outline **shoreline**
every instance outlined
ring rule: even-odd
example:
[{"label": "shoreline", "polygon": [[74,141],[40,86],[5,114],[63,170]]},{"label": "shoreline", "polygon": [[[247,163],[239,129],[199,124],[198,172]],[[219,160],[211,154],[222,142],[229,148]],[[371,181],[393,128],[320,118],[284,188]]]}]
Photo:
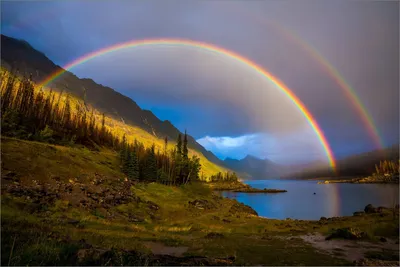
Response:
[{"label": "shoreline", "polygon": [[399,179],[394,178],[390,179],[381,179],[373,177],[365,177],[363,178],[343,179],[332,180],[328,179],[314,179],[316,180],[320,180],[316,183],[319,184],[323,184],[338,183],[342,183],[361,184],[399,184]]},{"label": "shoreline", "polygon": [[207,185],[214,191],[228,191],[238,193],[283,193],[287,192],[287,190],[281,189],[273,189],[267,188],[261,189],[255,188],[241,182],[237,181],[238,182],[208,182]]}]

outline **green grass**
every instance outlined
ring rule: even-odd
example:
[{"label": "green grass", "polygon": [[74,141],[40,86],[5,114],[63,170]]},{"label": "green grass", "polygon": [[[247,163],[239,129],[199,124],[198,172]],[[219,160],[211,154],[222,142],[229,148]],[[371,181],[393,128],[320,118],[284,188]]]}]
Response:
[{"label": "green grass", "polygon": [[[100,207],[90,210],[79,207],[79,199],[84,197],[83,193],[64,194],[52,204],[41,205],[33,203],[25,198],[2,194],[1,200],[2,236],[2,265],[7,265],[10,259],[10,265],[66,265],[77,264],[76,253],[83,246],[77,241],[84,239],[93,246],[110,250],[114,248],[112,255],[112,264],[144,264],[149,261],[150,250],[143,243],[147,241],[160,242],[167,246],[184,246],[189,248],[185,255],[217,257],[236,257],[235,265],[341,265],[350,263],[338,258],[340,253],[333,257],[320,252],[295,236],[313,232],[320,232],[326,235],[334,228],[353,227],[368,232],[373,240],[381,236],[398,238],[398,217],[395,221],[391,216],[367,215],[363,217],[348,217],[324,223],[315,221],[277,220],[260,218],[241,211],[233,213],[229,210],[237,201],[215,196],[206,183],[194,183],[175,187],[154,183],[145,184],[140,183],[131,187],[132,193],[141,200],[119,205],[106,209]],[[117,164],[114,152],[106,150],[94,152],[83,149],[47,145],[42,143],[24,141],[8,138],[2,138],[2,174],[11,171],[16,172],[22,185],[31,185],[33,179],[45,183],[53,183],[52,176],[59,176],[62,181],[66,182],[77,177],[82,184],[89,185],[95,172],[105,179],[103,185],[91,187],[116,188],[123,183],[120,172],[113,169]],[[189,201],[204,200],[212,204],[210,209],[200,210],[189,205]],[[117,249],[138,251],[139,257],[128,256]],[[129,214],[143,218],[143,222],[129,222]],[[208,239],[206,235],[211,232],[222,234],[222,238]],[[159,210],[152,210],[146,201],[150,201],[159,206]],[[78,224],[68,224],[70,219],[78,220]],[[94,265],[107,263],[98,260]],[[2,186],[10,182],[2,179]],[[109,213],[114,215],[110,220]]]}]

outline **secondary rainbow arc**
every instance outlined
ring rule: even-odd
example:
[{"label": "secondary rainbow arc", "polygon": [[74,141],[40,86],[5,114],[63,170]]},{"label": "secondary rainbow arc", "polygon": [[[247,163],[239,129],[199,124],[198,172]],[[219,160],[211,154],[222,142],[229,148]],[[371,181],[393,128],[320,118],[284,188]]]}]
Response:
[{"label": "secondary rainbow arc", "polygon": [[244,8],[240,8],[236,5],[233,5],[229,10],[241,15],[245,15],[250,20],[256,21],[269,27],[303,49],[316,61],[325,69],[327,74],[332,78],[343,91],[350,102],[352,103],[366,128],[369,134],[372,138],[377,148],[381,149],[384,147],[384,143],[374,120],[369,112],[358,96],[354,88],[350,85],[339,71],[313,46],[307,42],[292,30],[289,29],[265,17],[259,15],[254,12],[250,12]]},{"label": "secondary rainbow arc", "polygon": [[76,66],[102,55],[123,49],[142,46],[166,45],[183,46],[187,46],[214,52],[220,55],[223,55],[236,60],[239,62],[248,66],[271,82],[286,95],[301,112],[317,136],[324,150],[330,165],[333,170],[336,171],[336,165],[333,153],[321,129],[312,115],[298,97],[281,81],[270,73],[254,62],[232,51],[210,44],[202,42],[182,39],[147,39],[143,40],[136,40],[120,43],[91,52],[69,63],[59,70],[47,77],[39,86],[42,87],[46,86],[65,72]]},{"label": "secondary rainbow arc", "polygon": [[339,86],[344,92],[346,96],[351,102],[357,111],[361,118],[368,131],[378,148],[383,148],[384,144],[374,121],[372,117],[362,102],[352,86],[351,86],[334,66],[315,48],[303,40],[294,32],[287,29],[282,26],[278,26],[276,23],[272,23],[281,33],[285,35],[289,38],[294,42],[298,44],[305,50],[318,62],[325,68],[327,72],[331,77]]}]

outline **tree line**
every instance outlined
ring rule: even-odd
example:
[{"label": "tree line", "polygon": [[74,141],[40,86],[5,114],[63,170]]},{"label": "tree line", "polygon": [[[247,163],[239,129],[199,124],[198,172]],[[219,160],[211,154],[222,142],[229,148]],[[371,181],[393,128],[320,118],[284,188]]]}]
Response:
[{"label": "tree line", "polygon": [[151,147],[145,148],[144,144],[136,140],[132,143],[128,143],[125,134],[121,139],[110,131],[105,124],[105,114],[101,114],[101,122],[98,123],[94,109],[90,109],[78,100],[73,108],[69,94],[62,100],[63,92],[57,94],[51,90],[47,93],[41,89],[35,90],[32,76],[20,78],[8,71],[2,69],[0,74],[1,82],[0,86],[1,94],[1,126],[3,135],[29,140],[33,140],[64,145],[73,144],[78,144],[91,148],[97,148],[101,146],[111,148],[119,152],[122,172],[126,174],[130,179],[138,179],[144,181],[152,181],[174,185],[183,184],[199,179],[199,173],[201,168],[200,159],[195,155],[189,158],[187,145],[188,141],[186,131],[183,138],[180,133],[175,148],[171,150],[167,149],[168,141],[166,137],[164,151],[156,151],[154,143]]},{"label": "tree line", "polygon": [[397,174],[398,176],[400,169],[400,159],[398,162],[394,161],[384,160],[385,161],[380,161],[380,163],[375,165],[375,171],[377,171],[373,174],[377,176],[384,175],[393,175]]},{"label": "tree line", "polygon": [[220,182],[225,181],[234,182],[238,181],[238,178],[235,172],[229,172],[221,173],[223,172],[219,172],[215,174],[210,176],[210,181],[213,182]]},{"label": "tree line", "polygon": [[169,151],[167,148],[169,139],[165,138],[165,142],[164,151],[160,152],[159,149],[156,153],[154,143],[150,148],[145,148],[142,143],[138,142],[135,140],[133,144],[127,144],[124,135],[122,142],[122,148],[120,151],[120,158],[122,170],[129,178],[142,180],[153,181],[170,185],[185,184],[191,181],[196,181],[200,179],[199,175],[201,167],[200,160],[195,154],[189,159],[187,144],[187,136],[186,131],[182,142],[181,134],[179,134],[175,148]]},{"label": "tree line", "polygon": [[104,146],[116,149],[120,148],[120,142],[118,137],[114,135],[105,127],[105,115],[102,113],[102,120],[100,126],[96,121],[94,109],[87,113],[88,107],[78,102],[72,107],[70,96],[66,93],[65,101],[61,101],[64,93],[56,93],[51,90],[47,93],[41,89],[35,90],[34,84],[32,80],[32,76],[20,78],[7,71],[2,70],[0,75],[1,81],[1,112],[2,134],[23,139],[34,140],[65,145],[66,144],[81,144],[88,147]]}]

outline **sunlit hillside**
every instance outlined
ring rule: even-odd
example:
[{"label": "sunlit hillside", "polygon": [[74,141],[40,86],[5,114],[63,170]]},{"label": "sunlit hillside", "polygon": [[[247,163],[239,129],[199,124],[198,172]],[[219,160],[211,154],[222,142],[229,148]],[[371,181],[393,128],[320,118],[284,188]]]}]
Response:
[{"label": "sunlit hillside", "polygon": [[[110,117],[105,116],[105,126],[112,134],[121,138],[125,133],[128,143],[133,143],[135,139],[145,145],[145,147],[149,147],[154,143],[156,150],[160,151],[164,150],[165,144],[165,140],[158,137],[138,127]],[[93,112],[96,120],[96,124],[100,125],[102,120],[103,114],[93,107],[92,105],[85,103],[83,99],[61,90],[59,92],[48,88],[39,87],[35,85],[36,92],[42,91],[45,97],[52,91],[55,100],[59,101],[59,109],[62,109],[68,100],[71,107],[72,117],[78,112],[85,111],[90,114]],[[189,156],[196,155],[200,158],[200,162],[202,166],[201,171],[201,178],[206,180],[212,175],[219,172],[227,171],[227,169],[217,165],[207,160],[203,154],[193,149],[189,149]],[[11,78],[13,74],[9,71],[2,67],[0,76],[3,79],[7,79]],[[168,149],[171,150],[176,144],[175,140],[168,140]],[[20,82],[20,79],[17,76],[15,86],[16,88]]]}]

